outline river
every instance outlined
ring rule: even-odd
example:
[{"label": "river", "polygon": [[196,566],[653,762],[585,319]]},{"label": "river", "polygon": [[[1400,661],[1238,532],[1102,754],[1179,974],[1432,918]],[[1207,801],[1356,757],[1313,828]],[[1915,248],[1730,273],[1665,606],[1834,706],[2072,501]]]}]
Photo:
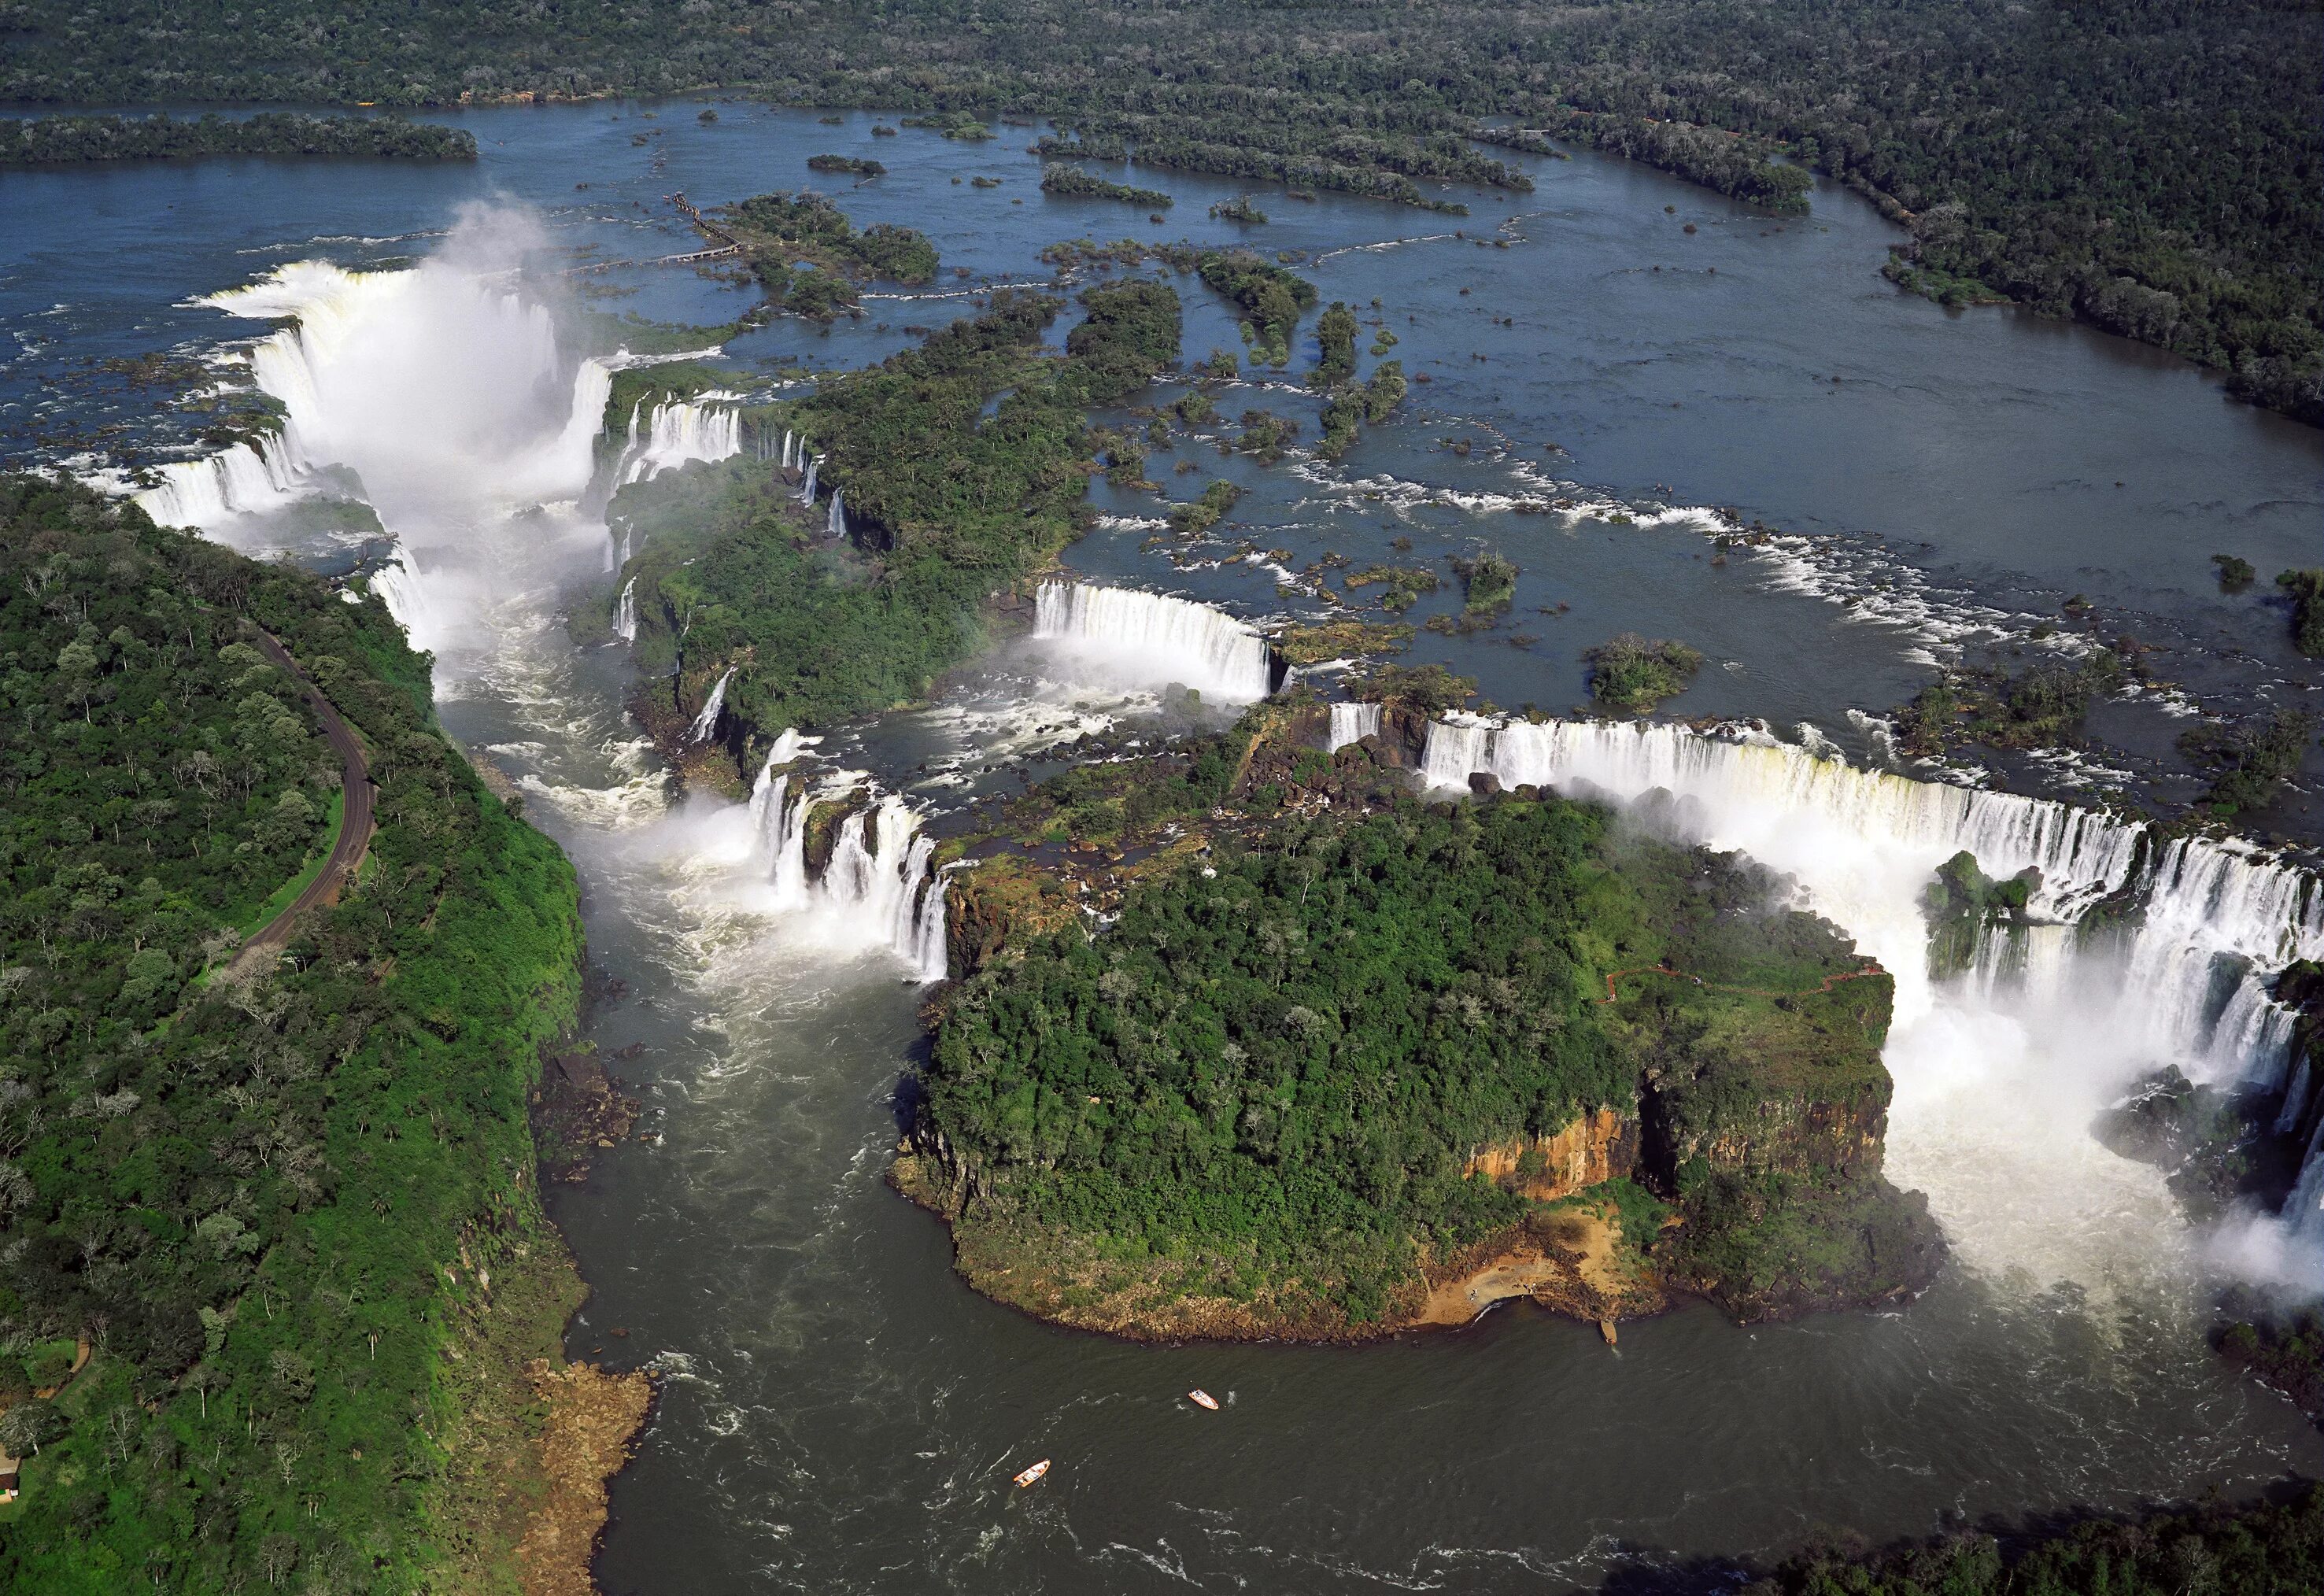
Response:
[{"label": "river", "polygon": [[[2215,1360],[2201,1341],[2216,1246],[2179,1222],[2158,1177],[2044,1116],[2145,1063],[2135,1040],[2028,1024],[2009,1072],[1946,1074],[1992,1035],[1940,1037],[1942,1066],[1902,1056],[1892,1170],[1927,1189],[1960,1251],[1935,1288],[1908,1308],[1739,1329],[1701,1305],[1623,1326],[1618,1349],[1589,1328],[1517,1307],[1464,1331],[1353,1349],[1128,1346],[1043,1326],[973,1296],[951,1274],[945,1232],[883,1184],[921,992],[880,936],[835,914],[771,914],[742,810],[707,797],[676,802],[620,706],[630,678],[618,650],[576,650],[562,617],[602,592],[604,542],[560,453],[581,305],[706,325],[732,318],[748,291],[649,260],[695,245],[663,196],[707,204],[807,182],[809,153],[876,154],[891,171],[838,197],[856,220],[922,226],[943,252],[945,279],[825,329],[786,318],[729,346],[736,367],[861,364],[1001,282],[1046,281],[1039,248],[1073,236],[1237,237],[1203,211],[1246,186],[1176,172],[1142,176],[1178,198],[1165,226],[1116,204],[1044,198],[1024,128],[982,146],[737,103],[616,103],[466,113],[484,152],[475,168],[243,161],[2,174],[0,439],[10,457],[101,467],[105,452],[189,441],[143,391],[83,362],[174,348],[195,359],[268,329],[197,301],[309,259],[354,269],[529,261],[512,291],[558,303],[562,341],[512,360],[526,315],[474,297],[429,300],[338,374],[310,417],[416,559],[447,729],[511,777],[581,870],[593,963],[622,983],[590,1032],[648,1108],[648,1130],[550,1199],[595,1293],[570,1336],[574,1353],[660,1371],[664,1395],[634,1464],[617,1480],[600,1572],[609,1592],[1563,1590],[1628,1576],[1705,1585],[1716,1557],[1778,1553],[1822,1526],[1885,1537],[1968,1520],[2248,1487],[2316,1462],[2314,1429]],[[1878,716],[1960,650],[2015,661],[2074,593],[2098,606],[2094,627],[2167,645],[2165,677],[2209,706],[2247,707],[2316,688],[2265,597],[2220,595],[2208,556],[2239,553],[2264,573],[2313,559],[2324,438],[2225,400],[2190,368],[2121,341],[2004,310],[1958,314],[1895,292],[1877,272],[1894,228],[1827,184],[1809,218],[1775,221],[1639,167],[1586,153],[1532,161],[1536,194],[1467,193],[1469,218],[1250,188],[1273,221],[1246,234],[1395,331],[1406,370],[1432,380],[1337,465],[1176,451],[1251,491],[1194,569],[1146,548],[1156,502],[1098,484],[1105,522],[1066,558],[1092,578],[1176,589],[1254,618],[1316,609],[1298,574],[1325,552],[1416,565],[1489,541],[1523,567],[1515,620],[1502,632],[1419,641],[1502,703],[1561,710],[1583,697],[1580,649],[1625,628],[1688,640],[1712,661],[1674,713],[1744,717],[1876,761]],[[1031,702],[1015,655],[965,669],[936,706],[833,731],[822,751],[938,813],[1016,778],[1073,715],[1127,713],[1092,684]],[[2097,711],[2098,753],[2006,773],[2034,790],[2194,789],[2169,746],[2191,705],[2155,689]],[[1240,346],[1222,302],[1185,279],[1187,355]],[[1779,529],[1775,546],[1714,564],[1708,505]],[[281,521],[218,533],[345,558],[348,540]],[[2317,813],[2297,795],[2261,825],[2313,839]],[[1221,399],[1313,416],[1285,383]],[[1056,1465],[1035,1491],[1007,1478],[1038,1456]],[[1517,501],[1547,496],[1595,510],[1523,514]]]}]

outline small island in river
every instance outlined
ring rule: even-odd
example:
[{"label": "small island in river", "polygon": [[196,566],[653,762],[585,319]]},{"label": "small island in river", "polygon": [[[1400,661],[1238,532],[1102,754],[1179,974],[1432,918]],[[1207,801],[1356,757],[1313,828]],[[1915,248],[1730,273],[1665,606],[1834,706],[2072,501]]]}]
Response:
[{"label": "small island in river", "polygon": [[947,893],[957,980],[942,993],[894,1182],[952,1224],[960,1272],[981,1291],[1055,1322],[1138,1338],[1358,1339],[1417,1326],[1462,1324],[1511,1296],[1609,1323],[1699,1292],[1745,1320],[1908,1297],[1932,1278],[1943,1244],[1923,1201],[1882,1176],[1892,980],[1827,922],[1781,907],[1781,883],[1741,857],[1671,845],[1618,825],[1608,811],[1527,789],[1425,804],[1409,782],[1418,715],[1390,703],[1380,732],[1325,754],[1325,710],[1294,697],[1167,754],[1072,770],[1042,785],[971,840]]}]

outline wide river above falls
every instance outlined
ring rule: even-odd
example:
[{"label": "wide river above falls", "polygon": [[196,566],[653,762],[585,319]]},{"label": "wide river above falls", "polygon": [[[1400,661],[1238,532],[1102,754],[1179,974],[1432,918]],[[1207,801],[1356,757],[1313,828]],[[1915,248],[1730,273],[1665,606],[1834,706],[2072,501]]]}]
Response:
[{"label": "wide river above falls", "polygon": [[[647,1107],[652,1138],[614,1149],[551,1202],[594,1289],[571,1351],[663,1375],[662,1397],[633,1465],[617,1480],[600,1572],[609,1592],[1562,1591],[1628,1574],[1699,1587],[1719,1556],[1778,1554],[1822,1527],[1887,1537],[1970,1520],[2243,1489],[2317,1464],[2316,1431],[2205,1348],[2204,1238],[2182,1233],[2158,1179],[2061,1128],[2057,1169],[2104,1193],[2052,1236],[2024,1192],[1964,1176],[1973,1100],[1920,1122],[1892,1161],[1900,1181],[1943,1180],[1964,1255],[1910,1308],[1739,1329],[1701,1305],[1624,1326],[1613,1349],[1591,1327],[1509,1308],[1465,1331],[1350,1349],[1130,1346],[1046,1327],[975,1296],[952,1274],[944,1231],[884,1185],[898,1082],[919,1046],[918,990],[887,950],[842,927],[771,924],[736,886],[735,812],[705,798],[675,806],[621,708],[628,667],[565,640],[566,609],[602,599],[599,552],[567,523],[538,548],[505,505],[476,512],[484,604],[438,647],[446,727],[519,783],[582,872],[593,964],[623,983],[591,1033]],[[982,145],[738,104],[664,102],[467,113],[484,155],[474,168],[240,161],[0,175],[0,450],[18,464],[173,436],[143,392],[89,363],[173,349],[197,356],[263,329],[191,301],[305,259],[361,269],[429,254],[469,204],[525,217],[575,292],[616,291],[597,308],[708,325],[732,318],[751,295],[650,259],[696,246],[664,196],[709,204],[809,182],[808,154],[876,154],[891,171],[860,189],[819,180],[856,218],[922,227],[944,255],[944,281],[825,330],[787,318],[728,346],[744,390],[762,364],[859,365],[1000,282],[1047,282],[1042,245],[1067,237],[1249,238],[1393,329],[1406,370],[1432,379],[1337,466],[1293,457],[1268,469],[1186,443],[1176,454],[1252,490],[1194,569],[1147,548],[1156,500],[1097,484],[1104,521],[1067,559],[1096,578],[1178,590],[1257,618],[1319,608],[1296,575],[1323,554],[1417,565],[1489,541],[1525,571],[1508,627],[1415,648],[1478,677],[1495,700],[1563,710],[1583,697],[1580,649],[1625,629],[1690,641],[1711,660],[1673,713],[1746,716],[1875,759],[1873,724],[1962,647],[2013,660],[2080,593],[2107,637],[2126,629],[2169,650],[2162,674],[2213,709],[2315,691],[2266,596],[2220,595],[2208,557],[2238,553],[2267,575],[2316,558],[2324,437],[2225,401],[2210,380],[2147,349],[2012,311],[1945,312],[1878,277],[1895,228],[1827,184],[1810,218],[1773,220],[1640,167],[1595,156],[1530,161],[1536,193],[1461,192],[1469,217],[1255,187],[1263,228],[1204,218],[1245,186],[1183,173],[1142,173],[1178,200],[1167,225],[1120,205],[1043,197],[1025,128]],[[941,706],[837,732],[828,746],[934,811],[970,789],[911,786],[916,764],[1014,787],[1013,736],[1040,712],[959,715]],[[2169,748],[2192,703],[2158,690],[2097,713],[2107,752],[2013,778],[2192,790]],[[1221,301],[1185,277],[1187,355],[1240,345]],[[1785,537],[1716,563],[1703,506],[1730,506]],[[1008,680],[970,669],[950,704],[1007,704]],[[1313,403],[1279,386],[1221,399],[1313,418]],[[2314,810],[2296,799],[2265,824],[2312,838]],[[1600,513],[1517,514],[1523,497],[1566,497]],[[1012,1489],[1010,1473],[1043,1456],[1056,1466],[1038,1490]],[[1148,473],[1190,494],[1159,453]]]}]

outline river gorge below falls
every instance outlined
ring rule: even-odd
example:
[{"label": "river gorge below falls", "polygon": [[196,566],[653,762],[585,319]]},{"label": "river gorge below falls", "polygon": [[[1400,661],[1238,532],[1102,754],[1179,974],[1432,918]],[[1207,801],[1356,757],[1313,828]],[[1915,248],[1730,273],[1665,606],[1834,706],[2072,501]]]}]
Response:
[{"label": "river gorge below falls", "polygon": [[[1024,628],[915,705],[789,744],[752,798],[678,789],[625,707],[635,681],[623,648],[575,645],[568,619],[613,604],[605,490],[744,447],[720,394],[642,414],[606,457],[597,433],[620,341],[580,318],[581,290],[662,322],[732,322],[748,293],[652,261],[694,243],[660,197],[678,188],[704,205],[803,180],[808,153],[872,147],[872,117],[620,103],[465,114],[486,152],[478,170],[326,169],[259,161],[0,177],[15,235],[0,250],[1,403],[12,455],[102,475],[125,441],[171,465],[143,502],[239,547],[373,567],[416,641],[435,650],[444,725],[510,781],[580,870],[593,966],[613,980],[589,1037],[646,1108],[644,1130],[550,1199],[593,1290],[569,1349],[660,1377],[656,1416],[614,1491],[599,1575],[607,1591],[1569,1590],[1628,1574],[1708,1586],[1721,1557],[1776,1554],[1821,1527],[1890,1537],[1957,1522],[2241,1490],[2317,1464],[2315,1429],[2205,1345],[2211,1295],[2223,1278],[2319,1283],[2324,1221],[2301,1212],[2190,1227],[2156,1170],[2107,1151],[2087,1123],[2157,1064],[2214,1081],[2281,1074],[2286,1037],[2250,974],[2324,952],[2324,893],[2256,846],[2172,840],[2081,805],[2108,792],[2182,800],[2195,787],[2169,743],[2190,714],[2314,694],[2273,612],[2221,597],[2205,563],[2216,545],[2273,569],[2312,559],[2324,444],[2146,350],[2006,311],[1952,316],[1877,278],[1886,225],[1836,189],[1787,224],[1609,158],[1531,161],[1535,195],[1469,194],[1465,222],[1337,195],[1270,198],[1267,247],[1301,250],[1326,300],[1379,300],[1423,388],[1342,460],[1205,461],[1246,489],[1237,535],[1177,564],[1146,545],[1167,506],[1097,479],[1098,521]],[[1429,733],[1425,777],[1457,790],[1474,770],[1657,809],[1663,822],[1771,864],[1899,976],[1888,1173],[1928,1195],[1955,1254],[1933,1289],[1907,1306],[1738,1328],[1702,1303],[1600,1333],[1527,1308],[1370,1347],[1137,1346],[1048,1327],[979,1297],[954,1275],[945,1231],[887,1187],[899,1084],[924,1042],[918,1004],[945,964],[929,841],[973,799],[1065,765],[1086,731],[1154,736],[1171,683],[1234,705],[1273,686],[1262,624],[1316,609],[1300,573],[1327,549],[1384,561],[1396,537],[1433,558],[1488,540],[1517,562],[1532,645],[1424,633],[1413,653],[1477,677],[1489,697],[1557,713],[1582,697],[1579,649],[1626,628],[1688,640],[1712,661],[1673,711],[1728,721],[1722,733],[1451,717]],[[1099,202],[1043,198],[1029,156],[911,134],[878,144],[890,173],[835,197],[856,218],[923,227],[948,273],[830,327],[783,317],[725,344],[735,394],[884,357],[1001,282],[1046,281],[1045,243],[1154,229]],[[2175,687],[2094,710],[2094,752],[1993,773],[1895,761],[1881,718],[1946,660],[2039,648],[2069,592],[2167,649]],[[2052,921],[2126,892],[2147,908],[2140,932],[2084,958],[2039,925],[1948,983],[1927,980],[1918,893],[1936,863],[1966,846],[1996,875],[2040,867]],[[204,360],[282,402],[282,437],[222,465],[132,394],[72,378],[74,360],[161,348]],[[814,782],[876,785],[844,867],[806,879],[792,807]],[[1239,186],[1174,171],[1175,235],[1235,236],[1200,209]],[[1186,281],[1187,357],[1236,343],[1231,310]],[[1714,505],[1777,529],[1760,549],[1713,562]],[[2267,818],[2282,840],[2314,844],[2316,800],[2301,793]],[[1056,1467],[1038,1493],[1008,1478],[1041,1456]]]}]

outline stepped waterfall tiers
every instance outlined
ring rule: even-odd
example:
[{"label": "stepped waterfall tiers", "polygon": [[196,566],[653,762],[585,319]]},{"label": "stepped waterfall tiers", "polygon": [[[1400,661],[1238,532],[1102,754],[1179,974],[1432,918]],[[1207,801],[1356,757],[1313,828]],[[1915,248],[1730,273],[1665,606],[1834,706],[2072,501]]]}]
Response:
[{"label": "stepped waterfall tiers", "polygon": [[[1668,725],[1452,719],[1429,725],[1423,768],[1433,785],[1467,788],[1472,775],[1602,798],[1636,807],[1713,847],[1735,849],[1794,878],[1808,904],[1851,934],[1897,978],[1897,1038],[1888,1051],[1904,1102],[1950,1070],[1973,1067],[1964,1050],[2026,1047],[2045,1060],[2040,1099],[1992,1102],[1993,1113],[2099,1110],[2157,1066],[2177,1065],[2193,1079],[2286,1094],[2279,1123],[2288,1131],[2309,1113],[2307,1079],[2289,1081],[2298,1017],[2270,991],[2276,971],[2324,955],[2324,882],[2233,841],[2176,834],[2095,809],[1867,771],[1763,738],[1711,736]],[[1932,968],[1925,901],[1936,869],[1963,852],[1996,880],[2032,872],[2023,915],[1977,928],[1978,943],[1958,972]],[[2239,1237],[2246,1264],[2312,1285],[2324,1284],[2324,1130],[2314,1130],[2282,1219]]]},{"label": "stepped waterfall tiers", "polygon": [[945,878],[934,863],[935,844],[921,832],[921,817],[899,797],[882,792],[862,771],[814,771],[802,757],[812,742],[788,729],[772,747],[753,787],[749,805],[755,863],[771,883],[774,912],[826,929],[825,941],[840,946],[883,946],[891,949],[920,981],[941,981],[946,973]]},{"label": "stepped waterfall tiers", "polygon": [[1266,697],[1278,682],[1279,666],[1263,636],[1216,607],[1177,597],[1080,583],[1047,582],[1038,587],[1034,638],[1055,645],[1103,681],[1154,688],[1176,683],[1226,703],[1249,703]]},{"label": "stepped waterfall tiers", "polygon": [[640,407],[632,409],[624,451],[613,475],[617,486],[650,479],[661,473],[694,462],[714,462],[732,457],[742,450],[741,411],[731,402],[737,395],[708,392],[691,401],[675,399],[657,401],[646,418],[641,437]]}]

